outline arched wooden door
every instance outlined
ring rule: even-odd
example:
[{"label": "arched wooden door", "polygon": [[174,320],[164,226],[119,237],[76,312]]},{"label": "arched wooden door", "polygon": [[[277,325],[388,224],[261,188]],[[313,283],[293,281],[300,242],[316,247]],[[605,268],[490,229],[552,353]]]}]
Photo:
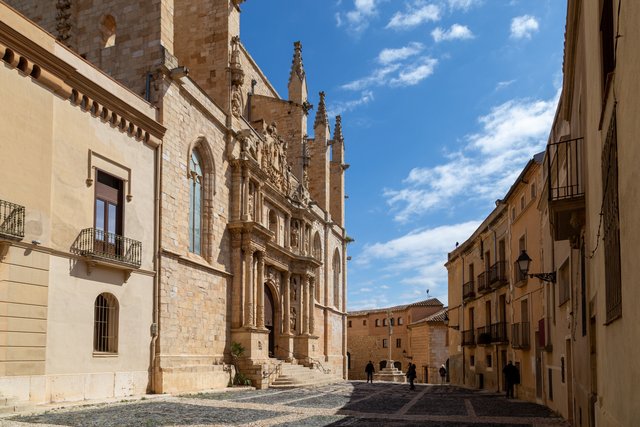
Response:
[{"label": "arched wooden door", "polygon": [[275,319],[275,314],[274,299],[271,291],[269,286],[265,284],[264,289],[264,302],[265,306],[264,309],[264,325],[269,331],[268,343],[268,347],[269,357],[274,357],[275,337],[274,327]]}]

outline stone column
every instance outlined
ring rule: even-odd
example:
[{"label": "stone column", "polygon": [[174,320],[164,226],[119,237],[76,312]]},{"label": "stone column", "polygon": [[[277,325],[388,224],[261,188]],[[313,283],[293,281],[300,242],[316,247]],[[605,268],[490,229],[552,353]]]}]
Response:
[{"label": "stone column", "polygon": [[264,317],[264,256],[262,252],[257,252],[258,259],[257,268],[257,285],[256,289],[257,295],[257,327],[261,328],[265,328]]},{"label": "stone column", "polygon": [[284,334],[291,334],[290,319],[290,278],[291,276],[289,271],[285,271],[283,274],[284,286],[283,295],[284,293],[284,317],[283,315],[284,322],[284,326],[283,330]]},{"label": "stone column", "polygon": [[308,334],[309,331],[308,327],[309,311],[309,277],[306,275],[302,275],[302,282],[300,287],[301,295],[301,306],[302,312],[301,319],[302,323],[301,332],[303,334]]},{"label": "stone column", "polygon": [[285,219],[284,236],[283,243],[285,248],[291,250],[290,241],[290,227],[291,217],[289,214],[285,214]]},{"label": "stone column", "polygon": [[309,298],[309,318],[308,316],[309,322],[309,334],[314,334],[315,326],[315,321],[314,317],[315,309],[315,278],[311,277],[309,280],[309,292],[308,290]]},{"label": "stone column", "polygon": [[248,210],[249,185],[249,171],[245,168],[242,173],[242,189],[241,218],[243,221],[247,221],[249,217]]},{"label": "stone column", "polygon": [[254,249],[248,245],[242,249],[244,249],[244,253],[245,281],[244,285],[245,289],[245,312],[244,327],[251,327],[255,326],[254,305],[253,272],[253,257]]}]

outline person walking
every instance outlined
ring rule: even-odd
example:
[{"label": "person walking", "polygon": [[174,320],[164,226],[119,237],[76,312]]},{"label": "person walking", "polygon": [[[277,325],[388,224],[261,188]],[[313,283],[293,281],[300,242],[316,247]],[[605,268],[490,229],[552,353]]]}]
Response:
[{"label": "person walking", "polygon": [[409,364],[409,367],[407,371],[406,376],[408,378],[410,385],[410,390],[415,390],[415,388],[414,381],[417,375],[416,372],[416,365],[414,364]]},{"label": "person walking", "polygon": [[512,361],[509,361],[507,365],[503,369],[503,373],[505,377],[506,387],[506,398],[514,398],[514,385],[519,383],[519,372],[516,366],[513,365]]},{"label": "person walking", "polygon": [[444,364],[439,368],[439,373],[441,377],[441,385],[444,385],[447,371]]},{"label": "person walking", "polygon": [[367,375],[367,383],[371,382],[372,384],[373,382],[373,374],[375,371],[372,361],[369,361],[365,368],[365,371]]}]

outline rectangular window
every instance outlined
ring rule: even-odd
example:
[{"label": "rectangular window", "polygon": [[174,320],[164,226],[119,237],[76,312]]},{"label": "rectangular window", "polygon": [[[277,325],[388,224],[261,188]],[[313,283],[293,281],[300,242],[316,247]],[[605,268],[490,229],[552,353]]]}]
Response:
[{"label": "rectangular window", "polygon": [[566,261],[558,271],[558,275],[557,280],[559,297],[558,306],[561,306],[565,303],[570,299],[570,286],[569,263]]},{"label": "rectangular window", "polygon": [[366,319],[364,320],[363,321],[362,323],[364,327],[365,326],[367,325],[367,320]]},{"label": "rectangular window", "polygon": [[621,267],[620,244],[618,189],[617,133],[616,124],[616,113],[614,109],[605,144],[602,153],[602,181],[604,197],[602,218],[605,266],[606,316],[606,324],[620,317],[622,313],[621,308],[622,299],[621,286]]},{"label": "rectangular window", "polygon": [[553,401],[553,372],[551,368],[549,368],[548,371],[548,396],[550,401]]},{"label": "rectangular window", "polygon": [[351,328],[352,326],[352,322],[350,319],[348,322],[348,327]]},{"label": "rectangular window", "polygon": [[531,200],[535,200],[535,199],[537,195],[536,187],[535,183],[532,183],[530,188]]},{"label": "rectangular window", "polygon": [[470,359],[470,366],[475,366],[475,356],[473,355],[471,355],[469,361]]},{"label": "rectangular window", "polygon": [[379,327],[380,326],[379,323],[379,319],[375,319],[375,327]]},{"label": "rectangular window", "polygon": [[383,339],[383,348],[388,348],[388,339]]},{"label": "rectangular window", "polygon": [[487,355],[486,356],[486,365],[488,368],[492,367],[492,356],[493,355],[489,354]]},{"label": "rectangular window", "polygon": [[520,200],[520,205],[521,211],[523,211],[525,207],[525,196],[523,195]]},{"label": "rectangular window", "polygon": [[401,348],[401,339],[399,338],[397,339],[396,340],[396,348]]},{"label": "rectangular window", "polygon": [[398,325],[402,325],[403,324],[403,320],[402,317],[399,317],[398,320]]},{"label": "rectangular window", "polygon": [[109,255],[122,255],[123,250],[121,237],[123,233],[123,181],[99,170],[97,172],[95,192],[95,214],[94,218],[95,238],[95,243],[94,252]]},{"label": "rectangular window", "polygon": [[602,68],[603,96],[606,96],[606,90],[609,80],[609,75],[615,70],[615,51],[614,28],[614,21],[613,0],[604,0],[602,3],[602,7],[600,28],[601,42]]},{"label": "rectangular window", "polygon": [[517,209],[513,208],[511,210],[511,219],[514,220],[516,216],[516,210]]}]

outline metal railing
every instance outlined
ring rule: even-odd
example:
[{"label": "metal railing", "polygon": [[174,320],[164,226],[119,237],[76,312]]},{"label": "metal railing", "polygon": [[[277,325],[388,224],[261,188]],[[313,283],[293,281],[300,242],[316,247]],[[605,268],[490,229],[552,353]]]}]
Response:
[{"label": "metal railing", "polygon": [[262,372],[262,378],[265,379],[275,375],[276,379],[281,373],[281,369],[282,363],[277,363],[271,371]]},{"label": "metal railing", "polygon": [[461,345],[475,345],[475,331],[472,329],[468,329],[470,330],[466,330],[462,331],[461,336],[461,341],[462,339]]},{"label": "metal railing", "polygon": [[82,256],[90,256],[126,264],[130,265],[137,268],[141,266],[142,248],[142,243],[138,241],[115,234],[92,228],[83,229],[73,245],[72,251]]},{"label": "metal railing", "polygon": [[491,343],[492,342],[491,331],[491,327],[489,326],[484,326],[482,327],[478,327],[476,331],[477,331],[477,344],[487,345]]},{"label": "metal railing", "polygon": [[549,201],[566,200],[584,196],[585,192],[583,174],[583,138],[576,138],[568,140],[548,144],[546,150],[546,157],[548,177],[548,185]]},{"label": "metal railing", "polygon": [[6,201],[0,199],[0,237],[3,237],[11,239],[20,239],[24,238],[25,211],[25,207]]},{"label": "metal railing", "polygon": [[530,326],[529,322],[520,322],[512,325],[511,344],[514,349],[526,349],[530,347]]},{"label": "metal railing", "polygon": [[507,272],[507,261],[498,261],[489,268],[488,274],[489,278],[488,283],[494,287],[498,287],[507,283],[508,283]]},{"label": "metal railing", "polygon": [[468,282],[463,284],[463,299],[471,298],[475,297],[474,285],[474,281],[472,280]]},{"label": "metal railing", "polygon": [[477,289],[479,293],[481,293],[486,292],[490,290],[488,278],[488,272],[484,272],[480,273],[477,277]]},{"label": "metal railing", "polygon": [[499,322],[491,324],[491,342],[495,343],[508,342],[507,327],[507,322]]},{"label": "metal railing", "polygon": [[276,344],[275,349],[281,349],[296,359],[305,359],[309,360],[312,364],[314,368],[319,370],[325,374],[330,374],[332,373],[331,369],[325,368],[319,360],[312,357],[308,355],[304,355],[298,354],[284,348],[280,347]]}]

